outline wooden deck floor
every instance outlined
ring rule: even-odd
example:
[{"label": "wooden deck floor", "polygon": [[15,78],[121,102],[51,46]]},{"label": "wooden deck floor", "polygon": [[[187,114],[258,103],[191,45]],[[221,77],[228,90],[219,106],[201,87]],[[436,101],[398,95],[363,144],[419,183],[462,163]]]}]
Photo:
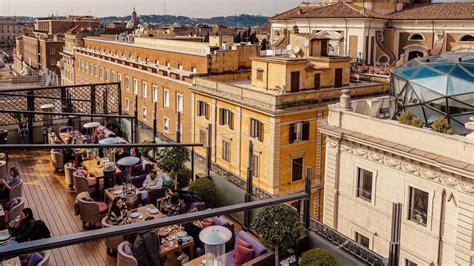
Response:
[{"label": "wooden deck floor", "polygon": [[[55,173],[50,162],[50,157],[48,152],[28,151],[26,152],[17,152],[9,154],[9,167],[16,166],[19,170],[24,183],[23,188],[23,197],[26,201],[25,207],[30,207],[33,211],[35,218],[43,220],[48,225],[53,236],[65,235],[83,231],[82,224],[79,216],[74,215],[73,208],[75,193],[68,190],[65,185],[63,173]],[[73,246],[52,250],[51,265],[116,265],[116,260],[106,254],[106,248],[103,241],[95,241]]]}]

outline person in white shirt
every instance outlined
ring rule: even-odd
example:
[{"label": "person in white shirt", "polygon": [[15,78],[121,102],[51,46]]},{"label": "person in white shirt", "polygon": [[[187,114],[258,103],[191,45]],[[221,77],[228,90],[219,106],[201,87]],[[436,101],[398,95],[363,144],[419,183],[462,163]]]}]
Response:
[{"label": "person in white shirt", "polygon": [[143,190],[141,193],[142,201],[146,201],[148,198],[148,191],[152,190],[161,189],[163,185],[163,180],[162,175],[158,175],[156,170],[154,169],[153,168],[147,176],[143,184]]}]

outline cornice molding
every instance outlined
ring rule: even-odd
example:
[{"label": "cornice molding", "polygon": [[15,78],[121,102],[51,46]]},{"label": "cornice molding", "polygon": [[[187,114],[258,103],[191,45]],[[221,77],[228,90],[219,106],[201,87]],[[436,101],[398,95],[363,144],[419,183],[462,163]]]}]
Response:
[{"label": "cornice molding", "polygon": [[345,140],[340,140],[332,136],[328,136],[327,145],[327,149],[334,149],[360,157],[371,161],[411,175],[449,187],[463,193],[474,195],[474,181],[469,177],[445,171],[440,167],[434,166],[421,161],[414,160],[389,151],[376,148],[360,143],[344,139]]}]

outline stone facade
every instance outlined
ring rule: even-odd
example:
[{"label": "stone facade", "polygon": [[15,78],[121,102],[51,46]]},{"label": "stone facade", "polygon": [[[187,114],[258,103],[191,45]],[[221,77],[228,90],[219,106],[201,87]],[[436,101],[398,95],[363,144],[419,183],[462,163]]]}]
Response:
[{"label": "stone facade", "polygon": [[23,25],[19,23],[14,19],[10,18],[0,18],[0,48],[3,49],[11,49],[15,47],[16,41],[16,37],[21,36],[23,33]]},{"label": "stone facade", "polygon": [[[329,124],[319,128],[327,136],[326,153],[326,167],[324,205],[324,223],[357,241],[359,234],[368,239],[368,247],[383,256],[388,256],[392,221],[392,203],[401,203],[403,207],[401,227],[401,265],[408,261],[421,265],[472,265],[474,256],[473,233],[474,166],[474,144],[462,136],[450,136],[399,124],[395,121],[377,119],[342,109],[337,106],[331,106],[329,113]],[[426,212],[421,220],[411,214],[414,208],[412,194],[414,190],[423,191],[426,200],[423,204]],[[371,173],[371,186],[363,191],[370,194],[370,199],[366,196],[361,196],[361,179],[360,168]]]},{"label": "stone facade", "polygon": [[411,1],[356,1],[328,1],[324,5],[305,3],[296,8],[275,16],[271,18],[272,30],[272,42],[274,46],[285,46],[291,42],[290,32],[309,33],[330,39],[329,54],[350,56],[354,59],[368,64],[393,65],[399,60],[406,61],[417,56],[436,55],[452,51],[474,51],[474,3],[466,1],[462,3],[433,3],[429,4]]}]

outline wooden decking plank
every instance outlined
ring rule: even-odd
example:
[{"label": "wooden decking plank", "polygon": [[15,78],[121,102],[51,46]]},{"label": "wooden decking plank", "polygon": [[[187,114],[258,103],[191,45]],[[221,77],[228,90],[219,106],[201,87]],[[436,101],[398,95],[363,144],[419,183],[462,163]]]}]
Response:
[{"label": "wooden decking plank", "polygon": [[[35,212],[35,217],[38,219],[44,220],[53,235],[59,236],[60,234],[59,228],[55,221],[52,217],[53,215],[50,209],[47,204],[42,204],[44,196],[42,194],[43,185],[40,178],[38,177],[40,173],[38,172],[39,165],[39,161],[31,162],[29,157],[20,154],[20,161],[22,165],[22,169],[19,171],[23,170],[22,177],[25,182],[23,188],[31,186],[29,191],[32,196],[33,202],[35,202],[35,209],[32,210]],[[56,249],[51,251],[54,256],[54,261],[56,265],[66,265],[63,256],[67,255],[69,254],[64,254],[65,252],[61,250]],[[37,186],[34,188],[33,184]],[[34,169],[36,171],[31,171]]]}]

